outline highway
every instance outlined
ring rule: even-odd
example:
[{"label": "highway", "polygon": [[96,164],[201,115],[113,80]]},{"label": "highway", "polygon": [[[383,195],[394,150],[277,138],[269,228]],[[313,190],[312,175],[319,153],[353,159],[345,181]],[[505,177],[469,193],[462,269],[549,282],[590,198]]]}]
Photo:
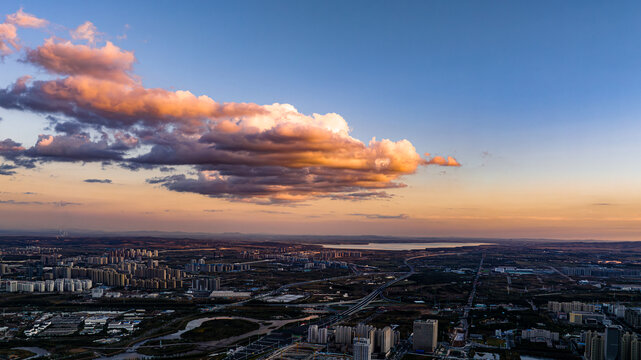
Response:
[{"label": "highway", "polygon": [[[263,353],[266,355],[255,359],[259,360],[267,357],[269,353],[278,348],[292,344],[297,339],[306,336],[309,324],[305,324],[289,331],[285,333],[278,332],[266,335],[244,347],[227,356],[224,360],[243,360]],[[409,261],[419,258],[425,257],[428,255],[422,255],[405,259],[404,263],[410,270],[399,277],[383,284],[341,313],[332,315],[326,318],[322,318],[313,324],[323,327],[331,326],[338,323],[366,307],[375,299],[382,294],[385,289],[394,284],[408,278],[416,273],[414,267]],[[273,292],[276,293],[297,284],[304,284],[309,282],[304,282],[285,285]],[[323,279],[321,280],[313,280],[311,282],[326,281],[330,279]]]},{"label": "highway", "polygon": [[465,335],[464,339],[467,341],[469,333],[469,313],[472,308],[474,299],[476,294],[476,291],[479,279],[482,269],[486,254],[483,253],[474,281],[472,289],[470,293],[466,307],[462,318],[461,323],[465,331]]}]

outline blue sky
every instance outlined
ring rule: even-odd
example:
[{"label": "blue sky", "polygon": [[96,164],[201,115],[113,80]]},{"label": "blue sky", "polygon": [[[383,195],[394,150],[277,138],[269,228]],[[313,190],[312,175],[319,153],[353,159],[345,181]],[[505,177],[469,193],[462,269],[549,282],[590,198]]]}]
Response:
[{"label": "blue sky", "polygon": [[[147,86],[190,90],[222,101],[285,102],[293,104],[304,113],[338,112],[347,119],[358,137],[367,138],[383,132],[394,139],[420,133],[411,140],[440,148],[455,139],[443,139],[440,133],[459,132],[466,144],[480,134],[491,137],[506,131],[517,134],[524,129],[538,130],[547,125],[556,131],[559,123],[593,126],[607,117],[621,118],[637,110],[641,88],[639,4],[634,2],[528,2],[500,1],[495,2],[341,1],[305,2],[294,1],[188,2],[157,1],[151,2],[3,2],[0,8],[4,14],[12,12],[18,7],[71,28],[87,18],[121,46],[133,50],[138,60],[136,70]],[[123,33],[128,23],[127,40],[118,41],[115,37]],[[458,150],[453,146],[442,151]]]}]

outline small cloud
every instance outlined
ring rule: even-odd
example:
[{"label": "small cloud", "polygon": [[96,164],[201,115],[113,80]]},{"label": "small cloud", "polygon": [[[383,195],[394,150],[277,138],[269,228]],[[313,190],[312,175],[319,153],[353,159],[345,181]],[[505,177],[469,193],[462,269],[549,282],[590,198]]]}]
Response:
[{"label": "small cloud", "polygon": [[615,204],[609,203],[601,202],[603,203],[594,203],[591,205],[596,206],[612,206]]},{"label": "small cloud", "polygon": [[202,211],[207,212],[214,213],[218,212],[222,212],[225,210],[217,209],[206,209]]},{"label": "small cloud", "polygon": [[5,200],[0,200],[0,204],[15,205],[30,205],[49,206],[62,207],[71,206],[82,205],[81,203],[62,201],[51,202],[33,201],[27,201]]},{"label": "small cloud", "polygon": [[16,13],[12,14],[6,16],[6,22],[12,24],[22,27],[31,28],[39,28],[44,27],[48,25],[48,21],[44,19],[37,18],[37,17],[31,14],[24,12],[21,7]]},{"label": "small cloud", "polygon": [[456,159],[450,156],[445,157],[441,156],[435,156],[426,163],[434,165],[445,166],[460,167],[461,165]]},{"label": "small cloud", "polygon": [[408,215],[404,214],[393,215],[373,214],[353,213],[348,215],[355,216],[364,217],[368,219],[408,219],[409,217]]},{"label": "small cloud", "polygon": [[334,194],[326,196],[332,200],[345,200],[356,201],[374,199],[389,199],[393,197],[393,195],[388,193],[384,191],[363,191],[365,192],[344,193]]},{"label": "small cloud", "polygon": [[16,170],[17,166],[8,164],[0,164],[0,176],[8,176],[15,175],[16,173],[15,168]]},{"label": "small cloud", "polygon": [[70,31],[71,35],[74,40],[87,40],[91,44],[95,43],[96,40],[99,40],[103,33],[98,32],[97,29],[93,23],[87,20],[86,22],[79,26],[74,30]]},{"label": "small cloud", "polygon": [[116,38],[119,40],[126,40],[127,38],[127,33],[130,28],[130,26],[129,24],[125,24],[123,28],[123,32],[122,34],[117,36]]},{"label": "small cloud", "polygon": [[37,193],[33,192],[23,192],[24,195],[37,195]]},{"label": "small cloud", "polygon": [[112,184],[112,180],[110,179],[85,179],[84,182],[89,183],[95,183],[108,184]]},{"label": "small cloud", "polygon": [[274,214],[285,215],[292,214],[292,212],[282,211],[264,210],[259,210],[258,212],[270,214]]},{"label": "small cloud", "polygon": [[75,206],[82,205],[81,203],[72,202],[60,201],[58,202],[53,202],[52,204],[57,207]]}]

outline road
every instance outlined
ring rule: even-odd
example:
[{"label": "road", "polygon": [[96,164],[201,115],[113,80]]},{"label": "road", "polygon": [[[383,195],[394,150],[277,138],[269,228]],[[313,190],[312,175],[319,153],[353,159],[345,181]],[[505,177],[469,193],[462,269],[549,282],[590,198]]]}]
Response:
[{"label": "road", "polygon": [[554,271],[561,276],[572,282],[577,282],[574,279],[567,275],[563,273],[559,270],[556,268],[552,266],[549,266],[550,269]]},{"label": "road", "polygon": [[467,341],[469,334],[469,313],[472,308],[476,292],[479,279],[482,269],[486,254],[483,253],[474,281],[472,289],[469,296],[467,304],[465,308],[463,316],[461,320],[461,324],[465,332],[464,340]]},{"label": "road", "polygon": [[[289,330],[285,332],[280,332],[269,334],[227,356],[224,360],[244,360],[259,354],[267,354],[280,347],[289,345],[306,335],[309,324],[305,324]],[[414,267],[409,261],[429,255],[421,255],[403,260],[409,271],[398,277],[383,284],[341,313],[332,315],[326,318],[322,318],[314,323],[320,327],[327,327],[338,323],[342,321],[346,318],[365,308],[387,288],[392,285],[408,278],[416,273]],[[268,356],[266,355],[256,359],[259,360]],[[288,285],[293,287],[293,284]]]}]

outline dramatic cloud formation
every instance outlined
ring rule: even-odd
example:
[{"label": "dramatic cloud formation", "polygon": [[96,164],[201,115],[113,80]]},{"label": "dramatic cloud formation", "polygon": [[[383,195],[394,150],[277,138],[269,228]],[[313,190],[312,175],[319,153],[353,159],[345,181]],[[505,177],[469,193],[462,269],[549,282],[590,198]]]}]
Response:
[{"label": "dramatic cloud formation", "polygon": [[6,89],[0,89],[0,107],[26,110],[48,115],[57,135],[40,135],[34,147],[10,150],[13,161],[113,161],[130,170],[157,168],[172,171],[174,166],[186,166],[196,170],[196,175],[177,174],[148,180],[149,184],[158,184],[172,191],[196,193],[236,201],[247,201],[265,204],[293,202],[316,198],[355,200],[391,197],[384,189],[405,187],[400,177],[415,173],[420,165],[461,166],[453,157],[422,158],[408,140],[393,141],[373,138],[367,144],[350,136],[350,129],[344,118],[336,113],[304,115],[290,104],[219,103],[204,95],[198,96],[188,91],[171,91],[144,87],[140,79],[133,74],[134,53],[120,48],[108,41],[102,46],[97,46],[98,33],[93,23],[87,22],[71,32],[73,40],[87,40],[86,44],[51,38],[39,47],[25,51],[25,61],[59,77],[49,80],[36,80],[24,75]]}]

